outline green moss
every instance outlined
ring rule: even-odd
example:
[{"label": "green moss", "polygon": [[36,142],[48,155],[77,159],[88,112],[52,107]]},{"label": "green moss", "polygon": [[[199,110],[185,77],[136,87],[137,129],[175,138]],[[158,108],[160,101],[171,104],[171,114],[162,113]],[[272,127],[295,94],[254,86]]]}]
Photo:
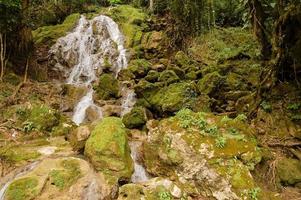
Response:
[{"label": "green moss", "polygon": [[32,130],[35,129],[41,131],[52,131],[52,128],[58,125],[60,120],[60,116],[58,112],[44,105],[40,105],[42,106],[34,106],[31,110],[28,118],[24,124],[24,126],[29,125],[27,124],[32,124]]},{"label": "green moss", "polygon": [[129,179],[133,171],[133,162],[130,153],[127,136],[127,132],[123,124],[121,119],[114,117],[105,118],[95,127],[86,143],[85,148],[85,154],[91,161],[97,170],[119,178]]},{"label": "green moss", "polygon": [[23,200],[34,199],[38,194],[36,187],[38,186],[38,180],[35,178],[30,177],[26,178],[22,178],[15,181],[10,184],[6,191],[5,196],[7,200]]},{"label": "green moss", "polygon": [[117,79],[116,80],[112,74],[102,74],[99,79],[98,85],[93,88],[97,91],[96,92],[97,96],[99,99],[106,100],[113,98],[117,98],[120,96],[119,87],[119,83]]},{"label": "green moss", "polygon": [[150,70],[151,64],[151,63],[144,59],[136,59],[138,60],[133,60],[129,63],[128,70],[132,72],[135,76],[136,78],[140,78],[146,76],[149,70]]},{"label": "green moss", "polygon": [[67,17],[63,23],[61,24],[56,25],[52,26],[47,26],[41,27],[33,31],[33,38],[35,43],[38,44],[45,43],[49,45],[51,45],[55,43],[57,39],[61,37],[66,35],[68,31],[71,31],[75,26],[80,17],[80,14],[76,13]]},{"label": "green moss", "polygon": [[40,155],[41,154],[37,152],[32,150],[28,150],[17,146],[11,146],[7,145],[5,148],[1,148],[0,151],[0,158],[6,161],[6,162],[17,163],[24,161],[28,161],[29,160],[38,158]]},{"label": "green moss", "polygon": [[147,120],[145,112],[145,109],[142,107],[134,107],[131,111],[131,112],[123,116],[123,120],[122,120],[124,124],[127,128],[140,128],[144,125],[145,125]]},{"label": "green moss", "polygon": [[215,29],[195,40],[195,45],[190,49],[190,53],[196,58],[198,58],[208,65],[220,63],[226,60],[232,59],[243,58],[249,58],[254,59],[260,54],[260,50],[259,45],[252,35],[251,31],[243,29],[239,27],[240,28],[235,28]]},{"label": "green moss", "polygon": [[70,186],[81,176],[81,172],[79,167],[79,163],[75,160],[64,160],[61,162],[61,166],[65,169],[61,170],[52,170],[49,175],[50,177],[50,182],[61,190],[65,189],[65,188]]},{"label": "green moss", "polygon": [[171,70],[167,70],[163,71],[161,74],[160,72],[159,81],[163,82],[168,85],[169,84],[174,83],[179,81],[179,78],[175,72]]},{"label": "green moss", "polygon": [[196,104],[197,98],[197,90],[195,85],[191,82],[182,82],[178,83],[175,83],[161,89],[154,95],[149,99],[150,104],[159,112],[164,113],[164,112],[168,113],[172,113],[180,110],[181,109],[186,107],[194,109]]},{"label": "green moss", "polygon": [[293,185],[297,183],[301,182],[301,163],[299,160],[288,158],[284,158],[279,161],[278,162],[276,167],[278,176],[279,177],[281,182],[285,185]]},{"label": "green moss", "polygon": [[215,92],[219,87],[221,84],[223,80],[223,77],[217,72],[213,72],[208,74],[206,74],[202,79],[201,78],[197,84],[199,91],[204,94],[211,94]]},{"label": "green moss", "polygon": [[15,86],[16,86],[21,82],[21,78],[15,74],[13,73],[9,73],[4,76],[4,81],[9,83]]},{"label": "green moss", "polygon": [[154,70],[150,70],[145,78],[145,80],[150,81],[148,82],[152,82],[152,83],[157,81],[160,75],[160,73]]}]

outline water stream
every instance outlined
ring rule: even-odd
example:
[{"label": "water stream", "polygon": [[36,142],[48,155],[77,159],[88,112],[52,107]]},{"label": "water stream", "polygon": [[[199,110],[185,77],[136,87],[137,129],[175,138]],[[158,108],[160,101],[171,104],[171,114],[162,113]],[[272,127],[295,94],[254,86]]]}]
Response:
[{"label": "water stream", "polygon": [[141,155],[139,155],[139,148],[141,147],[142,143],[143,142],[137,141],[132,141],[129,143],[131,150],[131,156],[134,161],[134,172],[131,178],[131,180],[134,184],[135,183],[145,182],[149,180],[149,176],[142,164],[139,163],[139,159]]}]

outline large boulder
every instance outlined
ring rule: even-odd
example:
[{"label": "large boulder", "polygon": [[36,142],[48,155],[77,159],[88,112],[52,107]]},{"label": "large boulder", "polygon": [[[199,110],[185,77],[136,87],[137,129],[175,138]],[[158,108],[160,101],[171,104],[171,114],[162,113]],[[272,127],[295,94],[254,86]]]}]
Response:
[{"label": "large boulder", "polygon": [[208,113],[195,113],[188,109],[184,109],[177,113],[175,117],[159,121],[149,121],[148,126],[149,131],[147,142],[143,144],[144,162],[148,173],[155,176],[172,177],[172,180],[178,180],[179,185],[183,186],[183,192],[190,196],[196,196],[203,195],[209,198],[221,200],[232,199],[249,199],[249,194],[253,191],[257,191],[255,196],[259,199],[269,199],[268,194],[259,188],[252,176],[250,171],[254,170],[254,166],[261,161],[261,152],[253,136],[256,131],[243,121],[246,119],[241,115],[235,119],[224,117],[215,116]]},{"label": "large boulder", "polygon": [[133,163],[132,159],[130,155],[130,149],[128,144],[127,131],[124,126],[120,118],[113,117],[105,118],[95,127],[86,143],[85,148],[85,154],[89,159],[98,172],[100,171],[110,176],[116,177],[118,179],[129,180],[132,174],[133,170]]}]

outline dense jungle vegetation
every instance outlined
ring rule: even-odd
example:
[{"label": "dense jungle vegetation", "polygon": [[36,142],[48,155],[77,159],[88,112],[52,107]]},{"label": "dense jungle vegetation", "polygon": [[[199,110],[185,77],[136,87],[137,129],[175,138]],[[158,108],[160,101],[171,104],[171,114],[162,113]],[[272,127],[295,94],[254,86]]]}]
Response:
[{"label": "dense jungle vegetation", "polygon": [[301,198],[301,0],[0,0],[0,200],[63,199],[107,200],[111,199],[126,200],[212,200],[297,200]]}]

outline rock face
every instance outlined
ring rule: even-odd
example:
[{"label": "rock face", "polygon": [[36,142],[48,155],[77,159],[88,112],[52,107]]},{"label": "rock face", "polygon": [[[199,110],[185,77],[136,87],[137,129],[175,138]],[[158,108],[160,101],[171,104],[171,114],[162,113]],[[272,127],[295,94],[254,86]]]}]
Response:
[{"label": "rock face", "polygon": [[129,180],[132,174],[133,170],[133,163],[132,159],[130,155],[130,149],[128,143],[127,135],[127,131],[124,126],[121,119],[114,117],[105,118],[95,127],[86,143],[85,148],[85,154],[90,160],[93,165],[97,171],[100,171],[110,176],[116,177],[118,179],[125,180]]},{"label": "rock face", "polygon": [[84,150],[86,140],[89,138],[91,132],[89,127],[84,125],[85,126],[80,126],[78,127],[70,133],[67,137],[71,145],[75,151],[80,151]]},{"label": "rock face", "polygon": [[54,198],[61,199],[73,199],[77,200],[88,199],[107,199],[110,195],[110,189],[101,175],[94,172],[87,162],[81,159],[69,157],[64,158],[46,159],[38,163],[37,163],[32,167],[33,169],[26,174],[16,179],[9,184],[5,194],[5,200],[16,200],[39,199],[50,199]]},{"label": "rock face", "polygon": [[[187,109],[183,109],[175,117],[163,120],[160,122],[151,121],[147,124],[149,129],[148,140],[144,144],[144,159],[147,171],[152,175],[164,177],[171,177],[175,180],[178,180],[179,185],[183,187],[184,193],[205,196],[219,200],[248,198],[248,191],[254,190],[257,186],[249,171],[253,170],[255,165],[261,161],[261,155],[255,140],[251,137],[254,130],[244,123],[242,117],[235,119],[224,118],[204,113],[195,113]],[[258,196],[263,195],[258,193]]]}]

